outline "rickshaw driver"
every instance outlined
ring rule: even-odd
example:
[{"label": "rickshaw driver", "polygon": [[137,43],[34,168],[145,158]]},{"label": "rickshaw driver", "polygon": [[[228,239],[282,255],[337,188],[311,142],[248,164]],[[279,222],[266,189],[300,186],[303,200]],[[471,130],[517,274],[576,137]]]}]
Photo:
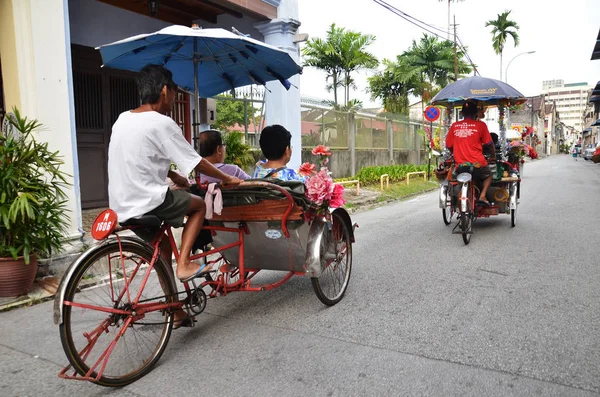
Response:
[{"label": "rickshaw driver", "polygon": [[[166,181],[167,176],[177,185],[187,190],[190,186],[187,178],[170,170],[171,161],[175,163],[185,176],[194,171],[217,178],[228,184],[240,184],[241,180],[222,172],[200,156],[184,138],[181,130],[174,120],[164,114],[173,108],[177,87],[172,78],[172,73],[165,68],[155,65],[147,65],[140,73],[137,80],[142,105],[136,109],[122,113],[113,126],[109,150],[108,168],[109,182],[109,205],[117,214],[121,223],[147,215],[154,215],[166,223],[174,227],[181,227],[186,214],[188,218],[184,228],[181,245],[181,254],[177,263],[176,276],[182,281],[187,281],[211,269],[190,261],[191,249],[203,223],[206,207],[203,199],[184,190],[170,190]],[[161,256],[171,264],[171,251],[168,240],[164,239],[161,248]]]},{"label": "rickshaw driver", "polygon": [[462,112],[464,119],[453,123],[448,132],[446,140],[446,146],[454,156],[456,167],[472,167],[474,180],[478,180],[482,182],[482,187],[478,203],[481,205],[490,205],[486,198],[486,194],[492,182],[492,176],[490,168],[486,159],[483,153],[484,147],[489,150],[491,163],[496,163],[496,157],[495,146],[486,124],[484,122],[477,120],[479,113],[476,102],[469,100],[463,105]]}]

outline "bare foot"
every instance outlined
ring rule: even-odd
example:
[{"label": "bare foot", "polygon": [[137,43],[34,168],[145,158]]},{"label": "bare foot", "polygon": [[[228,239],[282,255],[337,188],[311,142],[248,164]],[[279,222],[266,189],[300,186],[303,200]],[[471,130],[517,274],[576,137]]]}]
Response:
[{"label": "bare foot", "polygon": [[193,323],[195,320],[194,319],[189,317],[187,313],[182,309],[178,309],[174,314],[174,324],[173,329],[177,329],[181,327],[191,327]]}]

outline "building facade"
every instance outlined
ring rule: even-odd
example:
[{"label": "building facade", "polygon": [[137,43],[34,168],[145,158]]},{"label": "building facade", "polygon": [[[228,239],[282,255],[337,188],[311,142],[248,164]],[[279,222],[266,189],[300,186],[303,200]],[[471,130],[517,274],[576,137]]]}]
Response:
[{"label": "building facade", "polygon": [[562,80],[543,81],[542,93],[546,103],[554,103],[556,110],[560,115],[560,119],[566,126],[571,128],[579,136],[585,128],[584,114],[587,107],[589,95],[592,87],[585,82],[565,84]]},{"label": "building facade", "polygon": [[[38,137],[63,156],[65,170],[71,177],[68,194],[70,223],[69,234],[74,238],[82,235],[81,209],[101,207],[108,205],[106,162],[112,124],[119,113],[137,106],[139,101],[132,73],[102,68],[99,54],[95,47],[139,34],[153,32],[173,24],[189,26],[194,22],[204,28],[219,27],[229,30],[233,27],[242,32],[286,51],[297,61],[299,57],[299,48],[294,37],[299,26],[297,0],[232,0],[192,2],[183,0],[157,1],[84,0],[0,0],[0,57],[1,73],[0,108],[2,113],[16,107],[27,117],[38,119],[45,127]],[[300,92],[295,87],[286,92],[279,82],[267,83],[268,93],[265,97],[266,122],[286,125],[293,135],[293,146],[300,148]],[[171,115],[182,128],[183,133],[189,139],[194,102],[187,93],[181,92]],[[299,75],[288,80],[299,88]],[[299,150],[292,162],[300,163]],[[159,8],[151,15],[150,4]]]}]

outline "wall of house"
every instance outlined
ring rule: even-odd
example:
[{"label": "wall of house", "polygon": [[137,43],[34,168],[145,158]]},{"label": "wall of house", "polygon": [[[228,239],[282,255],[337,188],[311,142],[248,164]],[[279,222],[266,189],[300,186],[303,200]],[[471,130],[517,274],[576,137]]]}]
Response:
[{"label": "wall of house", "polygon": [[71,176],[66,179],[70,185],[65,191],[67,198],[67,215],[71,219],[66,229],[70,237],[80,237],[79,229],[81,224],[77,159],[75,148],[75,137],[71,64],[70,63],[70,47],[68,43],[67,0],[0,0],[0,48],[3,64],[3,79],[5,86],[5,97],[8,107],[17,106],[22,115],[30,119],[36,119],[44,125],[36,138],[40,141],[47,142],[51,150],[59,152],[63,157],[62,170]]},{"label": "wall of house", "polygon": [[8,113],[15,106],[20,107],[21,100],[19,86],[19,77],[16,48],[15,27],[14,22],[12,0],[0,0],[0,58],[2,62],[2,72],[4,93],[5,105]]}]

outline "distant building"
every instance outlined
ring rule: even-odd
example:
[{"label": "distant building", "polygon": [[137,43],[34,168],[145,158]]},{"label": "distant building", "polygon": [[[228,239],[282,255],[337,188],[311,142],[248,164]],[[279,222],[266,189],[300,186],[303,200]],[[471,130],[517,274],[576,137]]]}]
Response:
[{"label": "distant building", "polygon": [[542,90],[545,91],[549,90],[553,88],[562,87],[564,86],[564,80],[560,79],[555,79],[553,80],[546,80],[542,82]]},{"label": "distant building", "polygon": [[542,93],[546,103],[554,103],[557,111],[560,115],[560,119],[564,124],[573,128],[576,132],[581,133],[585,126],[584,115],[587,105],[590,92],[592,88],[587,82],[565,84],[560,80],[543,81]]}]

